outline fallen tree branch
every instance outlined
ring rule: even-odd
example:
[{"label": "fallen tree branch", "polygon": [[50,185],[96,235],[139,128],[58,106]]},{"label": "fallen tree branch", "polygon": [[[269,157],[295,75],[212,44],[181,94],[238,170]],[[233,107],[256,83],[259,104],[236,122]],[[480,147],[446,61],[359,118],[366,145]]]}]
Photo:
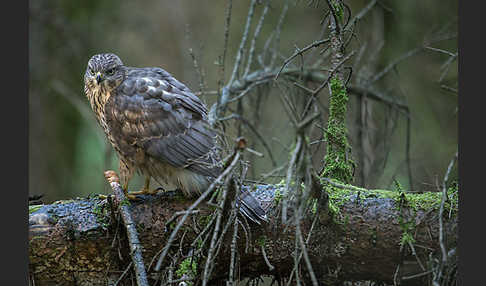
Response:
[{"label": "fallen tree branch", "polygon": [[[429,275],[417,275],[424,272],[411,252],[400,255],[400,244],[405,234],[402,223],[408,221],[417,221],[415,230],[410,233],[413,237],[417,256],[426,261],[430,254],[440,255],[439,234],[439,224],[436,216],[441,200],[441,193],[410,194],[388,191],[367,190],[356,187],[340,188],[328,185],[330,219],[325,223],[317,223],[312,228],[312,237],[306,245],[315,276],[320,284],[348,280],[371,280],[391,283],[397,265],[403,260],[398,277],[406,277],[409,284]],[[31,206],[29,210],[29,269],[37,285],[50,285],[54,283],[66,285],[103,285],[117,281],[129,264],[130,249],[125,238],[119,234],[121,247],[112,247],[116,222],[112,222],[107,202],[96,197],[56,202],[49,205]],[[237,240],[238,270],[241,276],[253,277],[264,274],[279,277],[288,277],[294,265],[293,251],[295,240],[295,226],[287,226],[287,232],[275,213],[280,202],[281,185],[258,185],[253,187],[256,197],[264,196],[273,199],[273,206],[268,214],[269,222],[260,226],[253,223],[246,228],[244,236]],[[187,210],[194,201],[185,199],[181,196],[165,193],[155,196],[149,196],[143,201],[127,205],[138,233],[145,265],[149,265],[165,246],[171,232],[167,232],[165,224],[175,213]],[[231,235],[227,235],[215,262],[216,269],[210,279],[211,284],[228,278],[229,264],[231,257]],[[446,204],[444,209],[454,205],[451,218],[443,221],[444,238],[451,249],[455,247],[457,239],[457,204]],[[303,236],[307,238],[312,226],[311,215],[307,215],[300,227]],[[211,212],[203,202],[199,206],[200,212],[194,215],[196,221],[204,220]],[[185,239],[181,249],[190,249],[191,239]],[[149,279],[159,274],[150,268],[146,270]],[[308,273],[299,273],[301,279],[310,282]],[[167,262],[162,264],[162,268],[170,266]],[[183,224],[192,227],[188,220]],[[265,255],[261,252],[263,242]],[[124,274],[126,280],[132,275]],[[275,268],[270,271],[268,264]]]}]

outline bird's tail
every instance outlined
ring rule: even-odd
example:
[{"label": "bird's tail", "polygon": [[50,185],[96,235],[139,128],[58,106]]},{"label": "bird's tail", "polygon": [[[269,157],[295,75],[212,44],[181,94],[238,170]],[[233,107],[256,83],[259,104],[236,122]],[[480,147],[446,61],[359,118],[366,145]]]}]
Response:
[{"label": "bird's tail", "polygon": [[236,201],[236,206],[239,210],[241,214],[248,218],[252,221],[260,225],[262,221],[267,222],[266,209],[262,205],[263,202],[255,197],[249,190],[249,186],[242,186],[240,193]]}]

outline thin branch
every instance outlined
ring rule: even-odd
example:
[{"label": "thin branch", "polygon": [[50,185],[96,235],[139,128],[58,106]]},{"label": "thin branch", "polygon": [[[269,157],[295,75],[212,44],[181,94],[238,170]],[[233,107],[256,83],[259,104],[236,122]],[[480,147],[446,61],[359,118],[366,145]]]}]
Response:
[{"label": "thin branch", "polygon": [[194,53],[192,48],[190,48],[189,51],[189,53],[193,61],[193,66],[196,71],[197,74],[199,79],[199,91],[201,94],[205,94],[205,85],[204,74],[201,69],[201,68],[198,63],[197,59]]},{"label": "thin branch", "polygon": [[232,86],[231,85],[235,79],[236,79],[239,67],[241,63],[244,46],[245,46],[248,35],[253,17],[254,10],[257,2],[256,0],[252,0],[249,10],[245,27],[243,34],[237,54],[232,74],[228,83],[228,86]]},{"label": "thin branch", "polygon": [[372,84],[380,79],[384,76],[391,70],[400,63],[405,60],[416,54],[424,49],[424,47],[423,46],[412,49],[391,62],[381,71],[376,74],[370,81],[370,84]]},{"label": "thin branch", "polygon": [[106,171],[104,174],[114,192],[116,200],[119,206],[122,219],[124,223],[127,233],[130,249],[130,253],[132,260],[136,276],[137,285],[142,286],[149,286],[148,281],[144,264],[142,253],[142,249],[141,244],[138,238],[138,234],[136,229],[136,225],[132,217],[128,206],[122,202],[128,201],[119,183],[119,179],[114,171]]},{"label": "thin branch", "polygon": [[273,271],[275,268],[270,262],[268,259],[268,258],[266,254],[264,244],[262,244],[261,247],[261,251],[264,258],[264,260],[269,269],[269,271]]},{"label": "thin branch", "polygon": [[335,73],[338,72],[340,66],[342,65],[349,59],[354,55],[355,51],[353,51],[350,53],[340,62],[332,69],[331,70],[329,75],[325,82],[320,85],[317,89],[313,91],[312,95],[314,96],[316,95],[324,88]]},{"label": "thin branch", "polygon": [[215,228],[213,231],[213,234],[208,252],[202,278],[203,278],[202,283],[203,286],[207,285],[209,278],[210,273],[209,272],[209,268],[213,258],[212,256],[214,252],[216,242],[222,217],[222,212],[218,212],[217,214]]},{"label": "thin branch", "polygon": [[270,62],[269,66],[273,68],[277,55],[277,48],[280,42],[280,35],[282,27],[286,14],[288,10],[289,2],[289,0],[286,0],[282,9],[282,11],[280,15],[279,20],[275,29],[275,35],[274,48]]},{"label": "thin branch", "polygon": [[449,175],[454,165],[458,155],[458,152],[456,152],[455,155],[449,164],[445,175],[443,180],[442,191],[442,195],[440,207],[439,212],[439,241],[441,252],[441,260],[439,268],[439,273],[436,278],[441,279],[443,267],[447,264],[447,259],[448,257],[444,240],[443,214],[445,201],[447,197],[447,183]]},{"label": "thin branch", "polygon": [[[287,222],[288,194],[289,190],[289,186],[294,170],[298,155],[300,152],[302,145],[302,136],[298,136],[297,139],[296,145],[292,154],[287,171],[287,174],[285,183],[285,187],[283,190],[282,197],[284,198],[282,201],[282,224],[286,224]],[[297,181],[296,184],[298,184]]]},{"label": "thin branch", "polygon": [[424,48],[429,50],[434,51],[448,55],[451,57],[457,57],[458,54],[457,53],[453,53],[445,50],[433,47],[427,46],[424,47]]},{"label": "thin branch", "polygon": [[245,125],[249,127],[249,128],[257,137],[261,142],[263,146],[267,151],[267,153],[268,153],[273,166],[275,167],[276,166],[276,162],[273,155],[270,147],[267,143],[264,138],[250,122],[239,114],[234,113],[229,116],[220,119],[219,121],[223,121],[232,119],[236,119],[242,121]]},{"label": "thin branch", "polygon": [[275,76],[274,80],[277,80],[281,72],[287,65],[290,62],[296,57],[299,55],[301,55],[305,52],[313,48],[317,47],[330,41],[329,39],[323,39],[325,40],[316,41],[306,47],[305,47],[302,49],[298,49],[293,55],[286,59],[279,70]]},{"label": "thin branch", "polygon": [[407,121],[406,138],[406,160],[408,176],[410,188],[410,192],[412,192],[414,191],[413,184],[412,173],[410,156],[410,152],[411,132],[411,122],[410,116],[408,116],[406,117]]},{"label": "thin branch", "polygon": [[333,17],[333,24],[335,31],[336,35],[340,35],[341,33],[341,28],[339,24],[339,19],[337,15],[333,5],[332,4],[330,0],[326,0],[329,8]]},{"label": "thin branch", "polygon": [[237,236],[238,230],[238,224],[239,226],[238,220],[235,220],[234,222],[234,226],[232,239],[230,249],[231,247],[231,251],[230,266],[228,282],[230,283],[234,283],[235,260],[236,258],[237,253],[236,249],[236,245],[238,234]]},{"label": "thin branch", "polygon": [[128,271],[131,267],[133,263],[133,261],[131,261],[127,267],[117,280],[113,286],[117,286],[123,278],[128,272]]},{"label": "thin branch", "polygon": [[247,62],[247,65],[244,73],[243,76],[247,75],[250,69],[253,59],[253,57],[255,50],[256,41],[260,33],[266,15],[269,9],[270,3],[270,1],[266,1],[266,3],[261,16],[258,23],[254,33],[254,35],[251,42],[250,49]]},{"label": "thin branch", "polygon": [[212,193],[214,189],[222,183],[223,178],[226,178],[232,171],[239,159],[242,153],[237,152],[233,160],[229,166],[217,177],[203,194],[187,209],[185,214],[174,229],[171,234],[157,263],[155,267],[155,271],[159,271],[165,257],[166,256],[171,245],[175,239],[178,232],[187,218],[190,214],[208,195]]},{"label": "thin branch", "polygon": [[350,26],[355,24],[355,23],[363,18],[377,3],[377,0],[372,0],[357,14],[356,15],[350,22],[349,20],[349,24],[345,26],[345,29]]},{"label": "thin branch", "polygon": [[452,92],[457,94],[458,93],[458,89],[453,88],[445,85],[441,85],[440,87],[445,90],[448,91]]}]

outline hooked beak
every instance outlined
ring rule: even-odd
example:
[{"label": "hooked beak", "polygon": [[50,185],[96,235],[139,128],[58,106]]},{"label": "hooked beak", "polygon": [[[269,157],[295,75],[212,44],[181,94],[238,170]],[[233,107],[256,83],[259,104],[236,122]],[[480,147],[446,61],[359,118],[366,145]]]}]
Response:
[{"label": "hooked beak", "polygon": [[101,74],[102,73],[98,72],[96,74],[96,78],[97,84],[98,84],[104,80],[104,79]]}]

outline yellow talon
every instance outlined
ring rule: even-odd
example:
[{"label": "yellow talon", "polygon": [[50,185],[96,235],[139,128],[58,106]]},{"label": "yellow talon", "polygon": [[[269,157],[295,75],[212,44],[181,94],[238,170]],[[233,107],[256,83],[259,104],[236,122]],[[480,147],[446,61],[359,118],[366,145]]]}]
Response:
[{"label": "yellow talon", "polygon": [[145,178],[145,182],[144,186],[140,191],[134,192],[128,192],[128,183],[124,183],[126,184],[123,186],[124,193],[125,191],[125,196],[130,200],[135,200],[137,199],[136,195],[153,195],[157,194],[159,189],[150,190],[150,176],[146,176]]}]

